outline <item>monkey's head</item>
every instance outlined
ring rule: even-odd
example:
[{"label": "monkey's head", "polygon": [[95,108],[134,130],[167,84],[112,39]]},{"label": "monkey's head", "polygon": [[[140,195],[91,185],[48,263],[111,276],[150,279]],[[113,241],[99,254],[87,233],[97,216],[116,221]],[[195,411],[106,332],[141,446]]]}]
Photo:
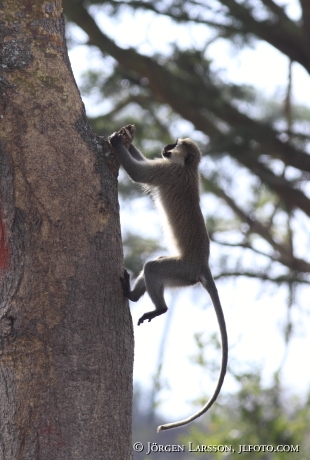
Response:
[{"label": "monkey's head", "polygon": [[197,167],[201,159],[201,154],[199,149],[195,143],[189,138],[179,139],[173,144],[170,144],[165,146],[162,151],[162,157],[172,162],[178,163],[184,166],[192,166]]}]

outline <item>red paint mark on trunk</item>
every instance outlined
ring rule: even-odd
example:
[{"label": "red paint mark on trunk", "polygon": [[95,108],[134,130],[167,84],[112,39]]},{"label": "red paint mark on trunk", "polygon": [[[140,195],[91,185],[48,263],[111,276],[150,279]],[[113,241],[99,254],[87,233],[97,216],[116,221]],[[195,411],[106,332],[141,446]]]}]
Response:
[{"label": "red paint mark on trunk", "polygon": [[9,248],[7,242],[7,233],[5,224],[2,218],[2,215],[0,211],[0,270],[6,268],[8,264],[9,260],[10,254]]}]

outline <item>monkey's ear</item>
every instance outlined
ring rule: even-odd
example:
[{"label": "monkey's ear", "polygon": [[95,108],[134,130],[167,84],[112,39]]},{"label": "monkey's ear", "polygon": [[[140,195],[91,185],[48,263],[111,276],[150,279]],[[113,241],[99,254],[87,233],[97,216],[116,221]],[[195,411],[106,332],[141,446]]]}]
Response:
[{"label": "monkey's ear", "polygon": [[190,165],[194,162],[195,158],[195,155],[191,152],[187,152],[187,153],[186,157],[184,161],[185,165]]}]

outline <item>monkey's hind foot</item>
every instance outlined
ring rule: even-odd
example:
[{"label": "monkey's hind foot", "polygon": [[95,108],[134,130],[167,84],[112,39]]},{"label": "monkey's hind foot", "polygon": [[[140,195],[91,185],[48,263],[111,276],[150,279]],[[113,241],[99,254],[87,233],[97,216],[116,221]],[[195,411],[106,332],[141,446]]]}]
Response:
[{"label": "monkey's hind foot", "polygon": [[158,316],[167,312],[168,308],[167,307],[160,310],[156,310],[149,312],[145,313],[139,320],[138,322],[138,326],[141,324],[146,320],[149,322],[154,318]]},{"label": "monkey's hind foot", "polygon": [[121,285],[122,283],[123,292],[125,296],[126,297],[130,299],[131,290],[130,283],[130,274],[126,271],[128,270],[124,269],[124,276],[122,277],[120,277]]}]

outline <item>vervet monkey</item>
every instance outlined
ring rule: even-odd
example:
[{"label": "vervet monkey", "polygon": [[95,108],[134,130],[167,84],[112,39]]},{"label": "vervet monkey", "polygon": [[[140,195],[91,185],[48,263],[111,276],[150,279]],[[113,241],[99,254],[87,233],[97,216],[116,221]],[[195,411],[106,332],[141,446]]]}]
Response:
[{"label": "vervet monkey", "polygon": [[218,382],[213,395],[200,411],[181,421],[164,425],[158,427],[158,431],[179,427],[192,421],[204,413],[212,406],[220,392],[226,371],[228,358],[228,342],[225,321],[219,297],[209,266],[210,243],[199,203],[199,177],[198,166],[202,156],[199,149],[191,139],[178,139],[174,144],[166,145],[162,150],[162,158],[151,160],[145,158],[131,143],[134,131],[133,125],[129,125],[116,133],[111,134],[109,140],[120,162],[132,180],[141,184],[149,190],[156,203],[163,211],[175,246],[176,254],[172,257],[160,257],[155,260],[146,263],[133,288],[130,287],[130,277],[126,270],[121,280],[125,296],[133,301],[137,301],[147,291],[155,306],[155,310],[146,313],[138,320],[138,326],[146,320],[150,321],[154,318],[166,312],[168,308],[164,298],[164,288],[169,287],[191,286],[200,282],[210,295],[215,309],[220,329],[222,344],[222,363]]}]

